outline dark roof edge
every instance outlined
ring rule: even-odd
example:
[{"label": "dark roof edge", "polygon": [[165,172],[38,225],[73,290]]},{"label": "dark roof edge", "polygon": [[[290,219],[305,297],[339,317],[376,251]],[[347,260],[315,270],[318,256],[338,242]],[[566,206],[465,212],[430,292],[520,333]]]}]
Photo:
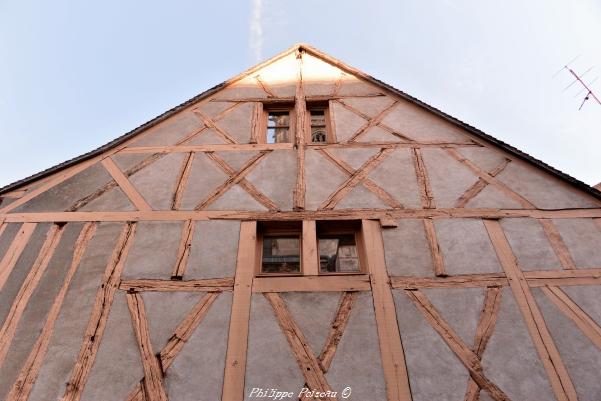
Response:
[{"label": "dark roof edge", "polygon": [[156,125],[182,110],[255,71],[297,50],[305,51],[325,61],[375,84],[423,108],[460,127],[479,138],[510,153],[523,160],[533,164],[554,176],[584,191],[597,199],[601,200],[601,191],[557,169],[505,142],[498,139],[396,88],[346,64],[306,44],[297,44],[269,59],[201,93],[117,138],[94,150],[49,168],[33,175],[0,188],[0,195],[37,180],[48,176],[78,163],[89,159],[122,143],[147,129]]}]

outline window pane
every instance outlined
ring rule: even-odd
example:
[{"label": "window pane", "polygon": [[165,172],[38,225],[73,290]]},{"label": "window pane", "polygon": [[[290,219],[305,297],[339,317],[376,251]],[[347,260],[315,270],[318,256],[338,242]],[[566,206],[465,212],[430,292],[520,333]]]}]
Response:
[{"label": "window pane", "polygon": [[267,122],[266,143],[291,143],[290,138],[291,139],[289,134],[290,116],[288,111],[282,111],[278,112],[269,112]]},{"label": "window pane", "polygon": [[326,123],[325,122],[325,111],[323,110],[312,110],[310,111],[311,117],[311,127],[316,126],[325,127]]},{"label": "window pane", "polygon": [[262,273],[300,273],[300,242],[299,237],[264,236],[263,241]]},{"label": "window pane", "polygon": [[335,272],[359,272],[360,268],[357,250],[355,240],[354,234],[345,234],[347,235],[321,236],[318,242],[319,248],[320,270],[322,273]]}]

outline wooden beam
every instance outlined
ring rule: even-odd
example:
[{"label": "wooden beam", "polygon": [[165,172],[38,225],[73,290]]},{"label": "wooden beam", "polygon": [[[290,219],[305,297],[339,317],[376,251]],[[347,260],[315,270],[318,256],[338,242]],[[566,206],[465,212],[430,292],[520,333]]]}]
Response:
[{"label": "wooden beam", "polygon": [[251,133],[250,144],[256,144],[260,142],[265,142],[259,139],[265,134],[262,132],[263,126],[264,111],[263,110],[263,103],[259,101],[253,103],[253,108],[251,122]]},{"label": "wooden beam", "polygon": [[297,52],[297,64],[298,68],[296,89],[295,96],[295,114],[296,118],[295,135],[295,146],[297,149],[297,176],[296,183],[293,195],[293,210],[305,210],[305,193],[306,189],[305,176],[305,154],[306,132],[307,127],[305,127],[306,117],[306,101],[304,92],[303,75],[303,67],[302,52]]},{"label": "wooden beam", "polygon": [[[279,207],[269,198],[259,190],[252,184],[244,178],[242,178],[236,183],[256,200],[268,209],[272,211],[279,211]],[[213,152],[207,152],[206,156],[219,166],[225,173],[231,177],[232,177],[239,173]]]},{"label": "wooden beam", "polygon": [[131,183],[128,179],[110,157],[103,159],[101,163],[123,191],[136,208],[141,211],[151,211],[152,209],[143,197]]},{"label": "wooden beam", "polygon": [[359,169],[355,170],[347,180],[337,189],[320,205],[319,209],[324,209],[328,210],[333,209],[338,203],[341,200],[354,188],[366,178],[368,174],[382,162],[393,150],[389,148],[385,148],[369,158]]},{"label": "wooden beam", "polygon": [[302,253],[301,251],[302,261],[301,263],[303,275],[308,276],[319,276],[319,263],[318,246],[315,220],[303,220],[302,225]]},{"label": "wooden beam", "polygon": [[412,399],[402,343],[397,320],[396,311],[392,294],[389,284],[389,279],[384,257],[384,247],[378,220],[362,220],[362,230],[366,261],[369,269],[378,335],[380,347],[380,353],[386,386],[388,401],[411,401]]},{"label": "wooden beam", "polygon": [[425,230],[426,236],[431,254],[431,258],[433,263],[435,276],[442,277],[448,276],[445,270],[443,256],[438,243],[437,236],[434,224],[432,219],[424,219],[423,222]]},{"label": "wooden beam", "polygon": [[379,124],[383,119],[393,108],[397,106],[398,102],[395,100],[374,117],[373,118],[369,118],[367,122],[361,127],[349,138],[347,142],[355,142],[359,136],[366,132],[369,128],[373,127]]},{"label": "wooden beam", "polygon": [[[489,183],[480,177],[470,188],[464,192],[456,202],[455,207],[466,207],[467,203],[479,194]],[[506,158],[499,165],[492,170],[487,173],[494,177],[504,170],[508,164],[511,160]]]},{"label": "wooden beam", "polygon": [[557,256],[561,264],[564,269],[576,269],[575,263],[570,253],[557,228],[551,219],[539,219],[540,224],[542,225],[544,232],[547,237],[552,248],[554,252]]},{"label": "wooden beam", "polygon": [[136,293],[128,293],[126,296],[127,302],[131,317],[132,323],[140,354],[144,373],[144,397],[146,401],[168,401],[163,381],[163,373],[158,360],[153,351],[151,342],[146,313],[142,297]]},{"label": "wooden beam", "polygon": [[319,397],[318,400],[335,401],[336,397],[331,395],[332,389],[327,381],[319,363],[306,339],[290,313],[284,301],[278,293],[264,293],[265,298],[269,301],[282,331],[286,337],[300,369],[303,375],[308,388],[328,394],[324,397]]},{"label": "wooden beam", "polygon": [[390,276],[391,287],[394,289],[408,289],[431,288],[473,288],[493,286],[499,286],[508,285],[508,281],[505,274],[490,273],[486,274],[471,274],[432,278],[426,277],[414,277]]},{"label": "wooden beam", "polygon": [[333,210],[264,212],[227,210],[203,211],[182,210],[178,211],[134,211],[58,212],[11,213],[0,215],[7,223],[24,222],[32,223],[37,222],[102,221],[173,221],[196,220],[253,220],[270,221],[314,219],[346,220],[391,218],[398,219],[449,218],[483,218],[487,219],[516,218],[524,217],[561,219],[566,218],[596,218],[601,217],[601,209],[574,209],[552,210],[522,209],[452,208],[440,208],[438,209],[353,209]]},{"label": "wooden beam", "polygon": [[181,279],[185,272],[187,267],[189,255],[191,251],[192,241],[196,222],[192,220],[186,220],[183,225],[181,235],[180,241],[177,254],[177,258],[172,271],[172,277]]},{"label": "wooden beam", "polygon": [[138,279],[122,280],[119,285],[119,290],[139,292],[184,292],[231,291],[234,284],[234,278],[218,278],[214,279],[177,280],[147,279]]},{"label": "wooden beam", "polygon": [[483,220],[500,263],[508,278],[513,294],[520,309],[528,330],[549,378],[553,390],[558,401],[577,401],[577,395],[568,372],[547,328],[543,317],[531,293],[523,272],[518,267],[516,258],[499,222],[495,220]]},{"label": "wooden beam", "polygon": [[[481,360],[485,349],[493,333],[501,303],[502,295],[501,287],[488,287],[486,291],[483,309],[482,309],[476,330],[476,333],[472,349],[476,356]],[[480,388],[476,381],[470,376],[468,383],[464,401],[478,401],[480,398]]]},{"label": "wooden beam", "polygon": [[[163,374],[165,373],[179,354],[191,336],[207,314],[210,308],[220,293],[218,292],[212,292],[205,295],[191,310],[179,324],[165,346],[158,355]],[[144,395],[143,387],[145,379],[144,377],[139,384],[138,383],[125,400],[130,401],[146,401]]]},{"label": "wooden beam", "polygon": [[272,292],[328,292],[355,291],[370,291],[371,288],[369,275],[364,274],[360,275],[344,275],[319,276],[298,276],[288,277],[284,276],[278,277],[256,277],[253,282],[253,287],[252,291],[257,293]]},{"label": "wooden beam", "polygon": [[254,77],[257,82],[259,85],[267,95],[269,98],[274,97],[278,97],[261,78],[260,75],[257,75]]},{"label": "wooden beam", "polygon": [[238,142],[234,138],[225,131],[218,126],[214,120],[207,116],[196,108],[193,112],[207,127],[211,128],[218,134],[227,142],[234,144]]},{"label": "wooden beam", "polygon": [[455,159],[466,166],[482,179],[488,183],[493,185],[506,195],[517,202],[525,208],[536,208],[533,204],[521,195],[516,192],[504,183],[483,170],[471,161],[459,153],[456,149],[450,148],[446,148],[447,153],[451,155]]},{"label": "wooden beam", "polygon": [[572,320],[594,345],[601,349],[601,327],[564,292],[559,287],[551,286],[547,286],[540,288],[545,294],[558,308],[565,316]]},{"label": "wooden beam", "polygon": [[2,290],[11,273],[35,229],[37,225],[36,223],[23,223],[13,240],[0,261],[0,291]]},{"label": "wooden beam", "polygon": [[195,152],[190,152],[183,162],[178,178],[175,190],[172,198],[171,209],[174,210],[178,210],[181,204],[181,202],[185,189],[191,170],[192,164],[195,156]]},{"label": "wooden beam", "polygon": [[250,305],[253,283],[253,277],[255,269],[257,240],[256,236],[257,228],[256,222],[250,221],[241,223],[236,272],[234,284],[232,309],[231,313],[222,394],[222,401],[242,401],[244,397],[244,385],[246,366],[248,332],[250,312]]},{"label": "wooden beam", "polygon": [[136,223],[129,223],[124,226],[105,270],[101,284],[97,291],[95,303],[85,332],[83,342],[64,394],[61,401],[79,401],[88,378],[103,336],[109,313],[125,263],[126,258],[133,243],[133,238],[136,228]]},{"label": "wooden beam", "polygon": [[418,290],[405,290],[405,294],[412,300],[417,309],[421,312],[432,327],[441,337],[445,341],[447,345],[469,371],[470,376],[477,384],[480,388],[484,390],[496,401],[510,401],[506,394],[496,385],[485,376],[478,356],[472,350],[467,347],[453,329],[442,317],[423,293]]},{"label": "wooden beam", "polygon": [[36,259],[30,269],[15,298],[0,330],[0,368],[2,366],[9,348],[12,343],[16,330],[25,309],[28,305],[29,301],[39,282],[44,274],[64,231],[64,225],[52,225],[47,233],[45,241],[40,250]]},{"label": "wooden beam", "polygon": [[524,275],[527,280],[530,287],[559,286],[582,285],[597,285],[601,284],[601,268],[592,268],[587,269],[560,270],[532,271],[524,272]]},{"label": "wooden beam", "polygon": [[230,175],[226,181],[218,187],[196,206],[195,209],[197,211],[201,210],[208,206],[233,186],[241,182],[244,178],[261,160],[269,151],[262,151],[250,159],[234,174]]},{"label": "wooden beam", "polygon": [[324,373],[328,371],[337,349],[337,347],[341,340],[351,315],[352,309],[358,296],[358,292],[344,292],[341,297],[337,311],[333,321],[332,321],[329,332],[321,352],[318,358],[318,360]]},{"label": "wooden beam", "polygon": [[17,378],[5,401],[27,401],[32,388],[36,380],[41,366],[44,360],[56,322],[64,300],[73,278],[79,266],[84,253],[89,243],[96,231],[97,223],[87,223],[83,228],[75,244],[73,255],[70,266],[59,292],[56,296],[47,317],[41,332],[27,359],[21,369]]},{"label": "wooden beam", "polygon": [[[377,196],[385,203],[389,206],[395,209],[403,208],[403,205],[397,201],[394,197],[370,179],[367,177],[363,179],[362,184],[363,186]],[[356,170],[349,165],[343,161],[337,158],[330,152],[325,148],[319,148],[318,150],[329,160],[334,164],[341,170],[349,175],[354,174]]]},{"label": "wooden beam", "polygon": [[422,207],[426,209],[432,209],[436,208],[434,199],[426,167],[423,160],[420,148],[414,147],[413,146],[412,151],[413,161],[417,179],[418,186],[420,191],[421,203]]}]

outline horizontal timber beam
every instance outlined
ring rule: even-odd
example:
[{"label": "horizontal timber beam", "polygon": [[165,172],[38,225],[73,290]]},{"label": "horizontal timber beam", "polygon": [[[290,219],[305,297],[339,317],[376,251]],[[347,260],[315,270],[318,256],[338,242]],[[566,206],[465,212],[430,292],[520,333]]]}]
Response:
[{"label": "horizontal timber beam", "polygon": [[4,219],[6,223],[19,222],[58,222],[81,221],[172,221],[220,219],[225,220],[259,220],[263,221],[284,220],[317,220],[322,219],[339,220],[375,219],[432,218],[483,218],[492,219],[525,217],[558,219],[565,218],[601,218],[601,209],[572,209],[550,210],[528,209],[484,209],[443,208],[439,209],[352,209],[308,211],[261,212],[245,211],[129,211],[109,212],[54,212],[14,213],[0,214],[0,220]]},{"label": "horizontal timber beam", "polygon": [[187,292],[232,291],[234,282],[234,278],[219,278],[217,279],[176,280],[146,279],[138,279],[122,280],[119,285],[119,289],[131,292],[141,292],[145,291],[162,292],[172,292],[176,291]]},{"label": "horizontal timber beam", "polygon": [[370,291],[371,288],[369,275],[334,275],[330,276],[305,276],[283,277],[258,277],[254,279],[253,284],[252,291],[256,293],[271,292],[280,292],[303,291],[309,292],[332,291],[336,292],[349,291]]}]

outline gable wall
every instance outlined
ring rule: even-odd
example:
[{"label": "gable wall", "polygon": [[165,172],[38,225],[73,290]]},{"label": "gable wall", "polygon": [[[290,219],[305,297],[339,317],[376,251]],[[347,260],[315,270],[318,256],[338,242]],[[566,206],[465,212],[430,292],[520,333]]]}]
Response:
[{"label": "gable wall", "polygon": [[[483,389],[480,399],[599,399],[601,387],[582,367],[601,369],[600,302],[587,294],[601,289],[601,211],[598,200],[414,104],[306,52],[300,61],[293,52],[208,96],[108,152],[9,194],[0,206],[0,399],[38,399],[103,400],[141,397],[140,379],[158,369],[146,357],[159,353],[166,377],[154,381],[156,395],[182,401],[206,391],[207,399],[249,399],[254,386],[297,391],[306,383],[340,391],[350,385],[355,398],[430,400],[477,399],[478,388]],[[333,283],[316,276],[317,287],[306,288],[299,278],[265,296],[259,288],[251,296],[233,281],[252,283],[253,257],[249,257],[248,221],[265,220],[363,219],[367,274],[359,278],[337,277]],[[255,128],[261,104],[278,100],[300,103],[327,99],[336,143],[315,146],[298,136],[295,144],[264,144]],[[333,347],[333,357],[315,380],[305,369]],[[130,324],[136,315],[147,320],[151,354],[137,349],[145,330]],[[327,340],[340,325],[337,319],[346,319],[338,343]],[[306,337],[307,348],[298,349],[289,333]],[[248,358],[228,366],[235,350]],[[204,365],[201,378],[189,374]],[[561,336],[569,326],[570,342]],[[247,353],[235,347],[247,343]]]}]

